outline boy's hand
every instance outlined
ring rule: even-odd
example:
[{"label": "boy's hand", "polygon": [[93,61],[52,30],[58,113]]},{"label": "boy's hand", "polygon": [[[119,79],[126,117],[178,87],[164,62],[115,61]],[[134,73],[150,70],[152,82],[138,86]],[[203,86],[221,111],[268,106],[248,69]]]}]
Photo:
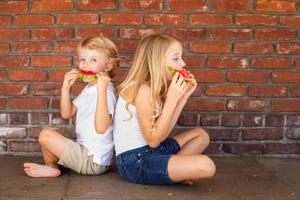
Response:
[{"label": "boy's hand", "polygon": [[105,73],[107,72],[101,72],[97,74],[97,87],[98,91],[103,91],[101,92],[105,91],[106,93],[109,84],[111,80],[111,78]]},{"label": "boy's hand", "polygon": [[75,82],[77,78],[77,76],[79,72],[77,69],[72,69],[72,70],[68,72],[64,75],[64,79],[62,88],[64,89],[68,89],[68,91]]}]

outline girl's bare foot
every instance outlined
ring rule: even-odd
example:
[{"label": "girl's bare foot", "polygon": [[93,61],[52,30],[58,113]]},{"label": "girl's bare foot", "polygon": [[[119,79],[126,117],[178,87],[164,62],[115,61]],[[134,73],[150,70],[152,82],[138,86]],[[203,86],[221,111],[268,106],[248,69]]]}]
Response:
[{"label": "girl's bare foot", "polygon": [[180,182],[187,185],[193,185],[194,181],[193,183],[193,180],[187,180]]},{"label": "girl's bare foot", "polygon": [[59,169],[51,166],[49,165],[42,164],[30,163],[24,163],[24,170],[27,175],[31,177],[58,177],[61,173]]}]

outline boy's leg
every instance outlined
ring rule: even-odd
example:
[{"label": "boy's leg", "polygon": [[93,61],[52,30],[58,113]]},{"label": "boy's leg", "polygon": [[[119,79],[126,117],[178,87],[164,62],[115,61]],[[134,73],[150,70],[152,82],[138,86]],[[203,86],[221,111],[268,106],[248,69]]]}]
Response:
[{"label": "boy's leg", "polygon": [[39,142],[41,146],[43,157],[45,164],[42,165],[34,163],[24,163],[24,170],[27,175],[33,177],[56,177],[60,175],[60,171],[58,168],[57,162],[63,153],[66,142],[66,138],[57,132],[52,129],[46,129],[42,130],[39,137]]},{"label": "boy's leg", "polygon": [[179,154],[184,155],[182,154],[189,155],[198,154],[203,152],[207,147],[209,143],[209,138],[208,134],[204,130],[200,128],[195,128],[197,129],[192,129],[188,131],[184,132],[173,137],[179,144],[181,148],[181,150],[176,154],[181,155]]}]

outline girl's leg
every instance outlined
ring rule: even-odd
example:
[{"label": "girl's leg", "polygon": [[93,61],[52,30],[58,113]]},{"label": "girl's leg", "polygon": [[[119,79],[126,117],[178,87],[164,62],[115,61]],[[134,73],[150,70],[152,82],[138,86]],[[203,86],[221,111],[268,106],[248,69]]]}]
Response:
[{"label": "girl's leg", "polygon": [[197,180],[199,179],[212,177],[215,173],[216,168],[214,163],[213,162],[208,156],[204,155],[175,155],[170,158],[170,159],[168,163],[168,170],[169,176],[174,182],[178,182],[185,181],[189,184],[189,180]]},{"label": "girl's leg", "polygon": [[58,167],[57,163],[63,152],[66,142],[66,138],[57,132],[52,129],[46,129],[42,130],[39,137],[39,142],[41,146],[43,157],[45,164],[42,165],[34,163],[24,163],[24,170],[28,176],[35,177],[56,177],[60,175],[60,171]]},{"label": "girl's leg", "polygon": [[207,147],[209,143],[209,135],[204,130],[200,128],[195,128],[197,129],[192,129],[188,131],[184,132],[173,137],[179,144],[181,146],[181,150],[176,154],[178,155],[188,155],[199,154],[203,152]]}]

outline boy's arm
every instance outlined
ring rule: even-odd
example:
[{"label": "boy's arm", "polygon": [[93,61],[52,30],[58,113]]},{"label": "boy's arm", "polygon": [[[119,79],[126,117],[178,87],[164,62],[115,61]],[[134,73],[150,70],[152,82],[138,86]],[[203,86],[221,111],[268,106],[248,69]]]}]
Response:
[{"label": "boy's arm", "polygon": [[111,122],[111,116],[109,112],[107,100],[107,90],[103,89],[98,89],[98,95],[97,100],[96,111],[95,115],[94,124],[96,132],[101,134],[105,132],[109,126]]},{"label": "boy's arm", "polygon": [[71,102],[70,97],[70,89],[68,88],[64,88],[64,86],[61,90],[61,96],[60,105],[61,115],[63,119],[68,119],[72,117],[76,114],[77,110],[76,106]]}]

